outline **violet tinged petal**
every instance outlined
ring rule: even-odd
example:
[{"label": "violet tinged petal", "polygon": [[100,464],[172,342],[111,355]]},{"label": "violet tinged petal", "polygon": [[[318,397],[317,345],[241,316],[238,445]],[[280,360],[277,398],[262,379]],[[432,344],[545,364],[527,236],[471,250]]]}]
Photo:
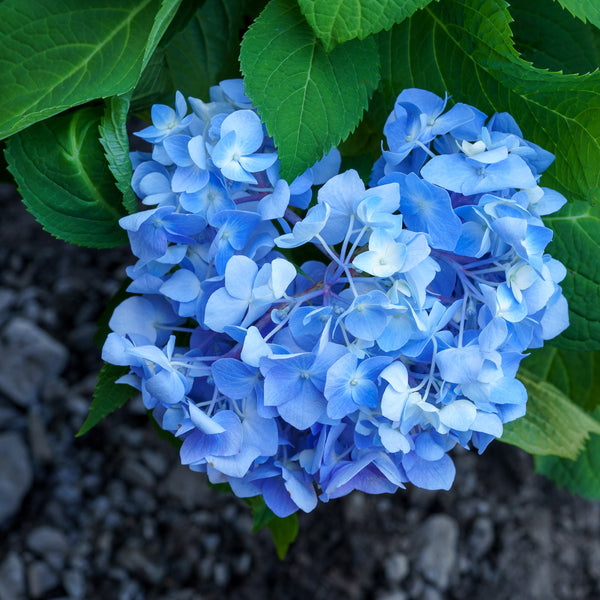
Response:
[{"label": "violet tinged petal", "polygon": [[278,478],[273,477],[266,480],[262,487],[262,492],[265,502],[277,517],[284,518],[292,514],[297,511],[299,507],[295,504],[291,497],[282,480]]},{"label": "violet tinged petal", "polygon": [[233,399],[241,399],[249,396],[254,389],[259,383],[259,379],[257,370],[248,366],[240,361],[232,358],[223,358],[214,362],[212,366],[212,375],[216,385],[220,392]]},{"label": "violet tinged petal", "polygon": [[411,453],[404,456],[402,463],[408,477],[409,481],[418,487],[430,490],[449,490],[453,483],[456,472],[454,464],[449,456],[445,455],[440,459],[436,461],[427,461],[421,458],[415,453]]},{"label": "violet tinged petal", "polygon": [[199,295],[201,291],[200,281],[194,273],[187,269],[179,269],[165,281],[158,291],[170,299],[180,302],[190,302],[196,299]]}]

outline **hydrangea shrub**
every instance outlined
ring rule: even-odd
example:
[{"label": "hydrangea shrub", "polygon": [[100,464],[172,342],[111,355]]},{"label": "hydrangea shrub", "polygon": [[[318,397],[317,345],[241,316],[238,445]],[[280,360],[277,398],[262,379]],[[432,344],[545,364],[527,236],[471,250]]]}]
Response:
[{"label": "hydrangea shrub", "polygon": [[[297,530],[294,513],[357,489],[379,494],[408,485],[447,489],[455,476],[450,450],[457,445],[482,451],[495,437],[534,454],[537,470],[585,497],[599,498],[600,390],[596,374],[600,360],[600,172],[600,18],[591,4],[567,0],[422,0],[407,2],[303,0],[126,0],[4,0],[0,5],[0,140],[6,139],[4,179],[15,181],[26,205],[48,232],[68,242],[100,248],[129,243],[137,262],[128,269],[128,292],[97,332],[105,361],[82,434],[138,392],[168,437],[180,441],[182,461],[245,498],[254,510],[257,527],[268,520],[281,555]],[[152,152],[130,154],[127,125],[132,114],[152,124],[138,133]]]}]

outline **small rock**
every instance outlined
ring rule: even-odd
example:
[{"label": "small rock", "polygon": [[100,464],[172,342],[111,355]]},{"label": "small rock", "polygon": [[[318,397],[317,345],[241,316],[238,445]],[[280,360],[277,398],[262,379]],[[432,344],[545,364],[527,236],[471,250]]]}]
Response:
[{"label": "small rock", "polygon": [[40,410],[36,407],[29,408],[28,417],[29,441],[34,460],[37,460],[43,463],[47,463],[51,461],[53,456],[51,447],[48,441],[46,427]]},{"label": "small rock", "polygon": [[0,367],[0,390],[18,405],[23,406],[29,406],[37,400],[40,392],[44,386],[49,380],[58,376],[66,366],[68,359],[68,349],[31,322],[20,317],[15,317],[6,326],[0,338],[0,352],[3,357]]},{"label": "small rock", "polygon": [[448,515],[438,514],[427,519],[418,533],[420,539],[424,541],[418,561],[418,569],[426,580],[442,591],[447,589],[457,562],[458,523]]},{"label": "small rock", "polygon": [[74,600],[82,600],[85,596],[85,578],[81,572],[73,570],[69,570],[64,572],[62,579],[63,585],[70,598]]},{"label": "small rock", "polygon": [[69,552],[69,544],[67,539],[63,533],[57,529],[49,526],[40,526],[31,531],[26,540],[26,544],[28,548],[39,556],[44,558],[52,567],[59,570],[63,567],[67,556]]},{"label": "small rock", "polygon": [[214,580],[216,585],[220,587],[225,587],[229,583],[230,579],[230,574],[229,567],[224,563],[216,563],[214,566]]},{"label": "small rock", "polygon": [[157,477],[164,477],[167,473],[170,466],[169,462],[166,456],[158,451],[146,449],[141,452],[141,457],[143,461],[152,471]]},{"label": "small rock", "polygon": [[430,586],[426,586],[420,599],[421,600],[444,600],[440,592],[435,588]]},{"label": "small rock", "polygon": [[245,552],[238,556],[233,566],[234,571],[236,575],[246,575],[250,570],[252,562],[252,556],[248,553]]},{"label": "small rock", "polygon": [[190,510],[200,507],[209,503],[210,498],[214,496],[216,492],[208,487],[205,482],[199,474],[192,471],[187,467],[177,464],[172,469],[166,479],[162,480],[159,490],[161,495],[175,497],[185,509]]},{"label": "small rock", "polygon": [[143,552],[139,549],[134,547],[123,547],[117,552],[116,559],[119,565],[123,566],[126,570],[150,584],[155,585],[159,583],[165,576],[165,571],[164,567],[155,563],[145,556]]},{"label": "small rock", "polygon": [[13,432],[0,434],[0,473],[0,524],[13,516],[20,510],[23,499],[28,492],[33,482],[33,473],[28,451],[21,437]]},{"label": "small rock", "polygon": [[0,321],[4,320],[5,317],[9,310],[16,300],[16,294],[13,290],[9,289],[0,289]]},{"label": "small rock", "polygon": [[406,593],[402,591],[397,591],[389,593],[384,593],[384,595],[378,596],[377,595],[377,600],[405,600],[409,599]]},{"label": "small rock", "polygon": [[59,582],[58,576],[55,573],[45,562],[37,561],[29,565],[27,572],[27,579],[30,598],[42,598],[48,592],[58,586]]},{"label": "small rock", "polygon": [[25,578],[24,567],[20,557],[15,551],[10,551],[0,566],[0,599],[5,600],[19,600],[24,597],[25,591]]},{"label": "small rock", "polygon": [[354,492],[343,499],[343,509],[345,518],[348,523],[360,523],[369,519],[369,512],[366,506],[366,495],[360,492]]},{"label": "small rock", "polygon": [[387,558],[384,566],[386,579],[392,584],[399,584],[410,572],[409,560],[407,556],[401,553],[395,553]]},{"label": "small rock", "polygon": [[596,580],[596,585],[600,588],[600,541],[596,541],[596,542],[592,547],[587,557],[587,565],[588,571],[591,577]]},{"label": "small rock", "polygon": [[478,559],[482,557],[488,553],[494,543],[495,538],[493,522],[490,518],[484,517],[478,517],[473,524],[473,528],[469,537],[469,545],[471,546],[473,556]]},{"label": "small rock", "polygon": [[156,482],[155,477],[149,469],[136,460],[127,459],[124,464],[121,473],[122,478],[128,483],[134,486],[138,486],[151,489],[155,486]]}]

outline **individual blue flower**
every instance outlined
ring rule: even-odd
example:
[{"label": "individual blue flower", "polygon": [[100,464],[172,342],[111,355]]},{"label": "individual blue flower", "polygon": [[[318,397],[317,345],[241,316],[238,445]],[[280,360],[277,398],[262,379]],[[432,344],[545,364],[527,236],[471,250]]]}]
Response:
[{"label": "individual blue flower", "polygon": [[209,179],[204,138],[200,135],[192,137],[185,135],[176,135],[166,139],[163,144],[166,153],[176,166],[171,185],[174,192],[183,192],[192,193],[202,189],[207,183]]},{"label": "individual blue flower", "polygon": [[176,109],[174,110],[168,106],[160,104],[153,105],[151,109],[151,116],[153,125],[139,132],[134,132],[134,134],[148,142],[155,144],[159,143],[169,136],[176,134],[187,127],[194,116],[189,114],[186,118],[187,106],[185,100],[181,92],[177,91],[175,97]]},{"label": "individual blue flower", "polygon": [[395,173],[383,178],[383,183],[394,181],[398,182],[400,186],[400,208],[404,222],[409,229],[425,233],[430,246],[437,249],[451,251],[455,248],[461,232],[461,222],[459,217],[454,213],[449,193],[443,188],[432,184],[412,173],[407,175],[400,173]]},{"label": "individual blue flower", "polygon": [[231,113],[223,120],[220,130],[220,139],[210,151],[213,162],[221,171],[224,176],[234,181],[256,184],[257,180],[252,174],[260,171],[264,171],[274,163],[277,158],[275,153],[261,154],[257,152],[263,144],[264,137],[263,128],[259,117],[253,112],[249,110],[242,110]]},{"label": "individual blue flower", "polygon": [[454,192],[458,192],[466,196],[513,188],[530,188],[536,186],[536,180],[530,169],[524,160],[513,154],[509,154],[499,160],[500,154],[493,156],[493,162],[487,162],[487,157],[483,151],[481,156],[474,154],[468,156],[463,153],[435,156],[421,169],[421,176],[429,182]]},{"label": "individual blue flower", "polygon": [[376,383],[377,378],[382,369],[386,367],[392,360],[388,357],[374,357],[360,362],[355,355],[348,353],[333,364],[327,372],[324,394],[327,401],[327,415],[333,419],[340,419],[353,412],[363,405],[372,409],[376,408],[378,404],[378,389]]}]

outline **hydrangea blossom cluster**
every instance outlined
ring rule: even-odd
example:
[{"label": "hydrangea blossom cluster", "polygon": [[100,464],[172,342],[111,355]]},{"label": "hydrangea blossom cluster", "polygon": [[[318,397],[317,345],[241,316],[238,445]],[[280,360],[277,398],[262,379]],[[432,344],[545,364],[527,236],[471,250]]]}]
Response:
[{"label": "hydrangea blossom cluster", "polygon": [[105,361],[131,369],[119,382],[136,386],[160,426],[182,440],[181,461],[193,470],[207,473],[211,483],[227,482],[238,497],[261,496],[277,516],[285,516],[358,489],[368,493],[393,492],[408,482],[426,489],[449,489],[456,471],[448,452],[456,445],[482,450],[503,431],[503,424],[525,415],[527,390],[515,377],[524,352],[559,334],[568,324],[567,306],[559,285],[566,268],[543,251],[553,236],[540,217],[555,211],[566,201],[558,192],[538,186],[539,177],[555,157],[524,138],[513,118],[505,112],[488,117],[474,107],[459,103],[446,111],[446,99],[414,88],[401,92],[384,128],[385,148],[375,166],[368,189],[354,170],[339,173],[340,155],[335,149],[290,183],[280,177],[277,152],[238,80],[227,80],[212,89],[210,104],[190,97],[191,112],[178,92],[175,109],[159,104],[152,108],[153,125],[136,134],[153,144],[152,154],[134,154],[133,189],[148,209],[121,219],[138,262],[128,269],[131,295],[115,309],[103,351]]}]

